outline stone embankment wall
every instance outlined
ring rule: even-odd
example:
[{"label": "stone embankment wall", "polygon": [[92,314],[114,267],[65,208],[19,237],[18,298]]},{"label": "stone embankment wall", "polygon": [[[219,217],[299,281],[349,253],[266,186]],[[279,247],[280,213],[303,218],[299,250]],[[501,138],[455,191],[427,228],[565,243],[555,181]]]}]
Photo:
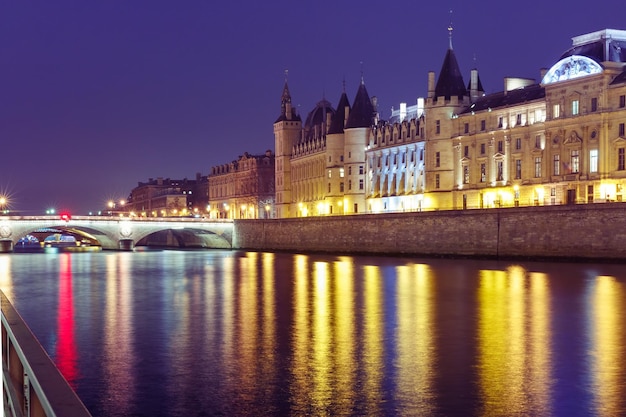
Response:
[{"label": "stone embankment wall", "polygon": [[233,248],[253,250],[405,255],[456,256],[504,258],[516,258],[626,260],[626,203],[597,204],[455,211],[420,212],[259,220],[235,220]]}]

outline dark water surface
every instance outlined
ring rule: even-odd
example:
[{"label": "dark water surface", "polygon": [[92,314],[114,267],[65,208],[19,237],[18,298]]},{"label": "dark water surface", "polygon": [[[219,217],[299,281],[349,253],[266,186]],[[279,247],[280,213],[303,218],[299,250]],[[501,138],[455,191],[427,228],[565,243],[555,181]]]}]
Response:
[{"label": "dark water surface", "polygon": [[261,416],[265,415],[454,416],[626,416],[626,266],[333,256],[224,251],[120,253],[0,254],[0,285],[94,416]]}]

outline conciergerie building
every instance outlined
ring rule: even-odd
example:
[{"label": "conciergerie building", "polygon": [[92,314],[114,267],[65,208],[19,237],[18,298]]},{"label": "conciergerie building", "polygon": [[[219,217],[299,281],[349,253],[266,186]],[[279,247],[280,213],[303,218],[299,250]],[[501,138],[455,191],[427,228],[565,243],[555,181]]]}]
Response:
[{"label": "conciergerie building", "polygon": [[344,89],[335,107],[324,99],[319,102],[303,121],[291,104],[291,96],[286,79],[281,99],[281,112],[274,125],[275,147],[275,217],[290,217],[407,211],[467,209],[623,201],[626,180],[626,31],[606,29],[574,37],[572,46],[548,70],[542,70],[540,80],[505,77],[502,92],[485,95],[477,69],[472,69],[467,80],[462,77],[452,45],[452,36],[439,74],[428,73],[428,94],[411,105],[401,104],[388,120],[379,119],[375,98],[370,98],[363,78],[351,103]]}]

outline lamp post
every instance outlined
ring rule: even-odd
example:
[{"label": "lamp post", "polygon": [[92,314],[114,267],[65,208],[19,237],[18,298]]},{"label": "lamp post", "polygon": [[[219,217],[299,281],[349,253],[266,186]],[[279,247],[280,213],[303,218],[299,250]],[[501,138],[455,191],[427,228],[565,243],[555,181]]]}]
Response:
[{"label": "lamp post", "polygon": [[5,210],[7,202],[7,198],[4,196],[0,196],[0,212],[3,214],[5,214]]}]

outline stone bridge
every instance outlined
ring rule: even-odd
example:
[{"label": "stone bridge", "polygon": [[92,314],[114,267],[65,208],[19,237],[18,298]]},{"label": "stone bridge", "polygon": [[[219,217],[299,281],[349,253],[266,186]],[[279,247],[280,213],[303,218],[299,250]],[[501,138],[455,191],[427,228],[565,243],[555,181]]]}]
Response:
[{"label": "stone bridge", "polygon": [[75,216],[66,220],[56,216],[0,216],[0,252],[10,252],[22,237],[40,230],[52,229],[79,236],[92,242],[96,242],[105,250],[132,250],[137,243],[159,233],[167,235],[170,241],[176,240],[179,247],[232,248],[233,228],[233,221],[226,219],[178,218],[153,218],[97,216]]}]

